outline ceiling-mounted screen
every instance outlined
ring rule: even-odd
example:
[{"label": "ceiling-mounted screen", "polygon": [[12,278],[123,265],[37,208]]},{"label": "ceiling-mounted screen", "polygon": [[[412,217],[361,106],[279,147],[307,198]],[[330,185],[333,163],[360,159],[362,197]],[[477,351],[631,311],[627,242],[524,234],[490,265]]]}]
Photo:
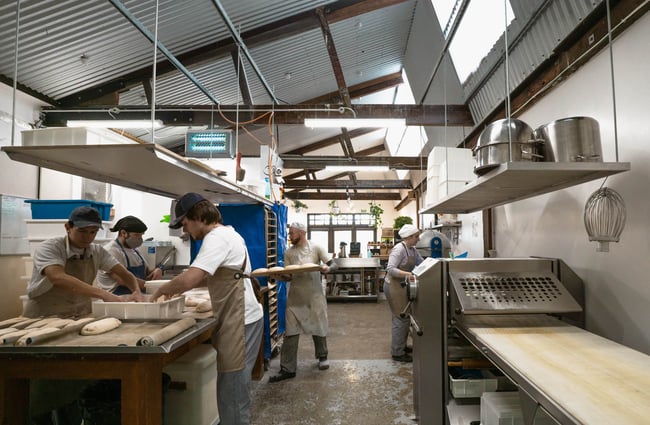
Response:
[{"label": "ceiling-mounted screen", "polygon": [[196,131],[190,131],[186,132],[185,157],[216,158],[235,158],[234,146],[232,142],[232,130],[198,130]]}]

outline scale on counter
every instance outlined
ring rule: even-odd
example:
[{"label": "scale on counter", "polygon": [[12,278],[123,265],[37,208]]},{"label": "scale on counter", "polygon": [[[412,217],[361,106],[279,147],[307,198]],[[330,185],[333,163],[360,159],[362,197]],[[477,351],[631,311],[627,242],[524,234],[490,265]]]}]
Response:
[{"label": "scale on counter", "polygon": [[565,287],[553,273],[535,272],[453,272],[449,274],[463,313],[468,314],[501,314],[524,313],[569,313],[582,311],[581,307]]}]

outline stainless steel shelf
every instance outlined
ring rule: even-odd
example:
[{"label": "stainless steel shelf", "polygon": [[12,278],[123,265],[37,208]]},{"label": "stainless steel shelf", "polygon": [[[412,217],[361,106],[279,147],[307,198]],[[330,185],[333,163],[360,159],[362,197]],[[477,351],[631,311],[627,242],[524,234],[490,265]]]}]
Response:
[{"label": "stainless steel shelf", "polygon": [[133,144],[29,146],[15,147],[3,147],[2,150],[13,160],[130,188],[172,198],[176,198],[191,190],[200,193],[208,199],[216,203],[239,203],[252,204],[259,203],[273,205],[270,201],[221,177],[202,163],[187,159],[155,144]]},{"label": "stainless steel shelf", "polygon": [[519,161],[503,163],[468,185],[460,192],[440,200],[435,204],[419,211],[423,214],[442,213],[469,213],[483,210],[520,200],[559,190],[604,177],[630,170],[630,162],[607,163],[585,162],[560,163],[556,162],[535,162]]}]

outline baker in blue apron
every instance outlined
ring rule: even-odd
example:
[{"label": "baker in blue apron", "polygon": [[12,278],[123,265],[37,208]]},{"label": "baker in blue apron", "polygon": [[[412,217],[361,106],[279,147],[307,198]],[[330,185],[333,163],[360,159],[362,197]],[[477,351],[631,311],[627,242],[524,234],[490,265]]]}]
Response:
[{"label": "baker in blue apron", "polygon": [[403,318],[399,315],[406,307],[408,302],[405,288],[402,284],[414,268],[424,260],[415,247],[418,241],[420,232],[418,228],[411,224],[404,224],[398,233],[402,240],[393,247],[390,253],[386,269],[386,275],[383,289],[391,310],[392,316],[391,349],[392,360],[403,362],[412,362],[412,357],[408,352],[406,344],[408,336],[410,321],[408,317]]},{"label": "baker in blue apron", "polygon": [[[119,219],[110,230],[112,232],[118,232],[116,238],[103,247],[110,253],[135,276],[138,282],[140,289],[144,291],[144,285],[146,280],[153,280],[160,279],[163,273],[161,269],[156,267],[152,268],[147,262],[144,256],[138,248],[143,244],[143,236],[147,229],[146,224],[136,217],[130,215]],[[100,287],[117,295],[131,294],[131,290],[122,282],[120,278],[112,273],[100,271],[97,277],[97,281]]]}]

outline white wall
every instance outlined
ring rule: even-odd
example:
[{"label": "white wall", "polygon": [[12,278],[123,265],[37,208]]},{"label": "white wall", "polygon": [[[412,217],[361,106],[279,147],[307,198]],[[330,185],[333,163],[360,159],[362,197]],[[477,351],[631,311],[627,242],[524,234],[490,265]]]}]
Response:
[{"label": "white wall", "polygon": [[[610,252],[596,252],[596,242],[589,242],[583,221],[584,206],[587,199],[602,183],[602,179],[494,209],[496,248],[500,257],[515,256],[545,256],[562,258],[586,283],[586,298],[587,329],[620,343],[650,354],[650,240],[650,199],[648,188],[650,181],[650,125],[649,114],[650,85],[646,76],[650,73],[650,62],[647,55],[647,42],[650,38],[650,15],[647,14],[615,41],[613,48],[616,88],[619,161],[631,163],[631,171],[609,177],[605,185],[622,194],[627,210],[627,222],[619,243],[610,243]],[[606,50],[557,87],[530,110],[519,117],[534,128],[559,118],[574,116],[592,116],[600,122],[604,161],[615,162],[613,105],[611,91],[610,58]]]}]

